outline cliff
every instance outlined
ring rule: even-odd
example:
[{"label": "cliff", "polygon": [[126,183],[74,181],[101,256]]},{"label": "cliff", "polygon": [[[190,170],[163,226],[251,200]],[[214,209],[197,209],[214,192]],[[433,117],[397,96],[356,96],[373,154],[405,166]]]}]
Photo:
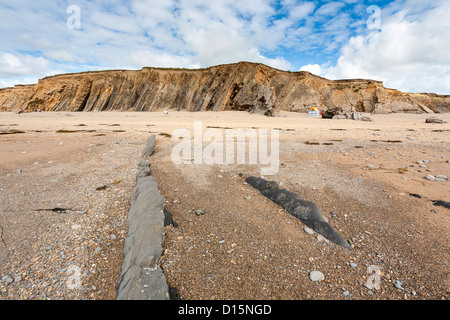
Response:
[{"label": "cliff", "polygon": [[362,79],[332,81],[314,75],[308,72],[290,72],[277,70],[261,64],[242,62],[236,64],[222,65],[198,70],[145,68],[138,71],[115,70],[58,75],[41,79],[36,85],[16,86],[12,88],[0,89],[0,111],[29,112],[41,110],[46,111],[146,111],[167,110],[204,111],[241,110],[274,116],[279,110],[299,112],[305,112],[314,105],[324,110],[337,107],[345,111],[352,111],[376,113],[444,113],[450,111],[450,96],[431,94],[405,93],[384,87],[382,82]]}]

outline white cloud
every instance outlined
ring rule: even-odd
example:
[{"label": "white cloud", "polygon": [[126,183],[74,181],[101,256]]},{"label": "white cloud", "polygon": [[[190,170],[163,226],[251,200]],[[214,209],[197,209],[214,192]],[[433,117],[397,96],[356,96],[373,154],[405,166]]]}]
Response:
[{"label": "white cloud", "polygon": [[23,55],[19,54],[15,55],[8,53],[0,53],[0,73],[5,77],[19,77],[24,76],[35,73],[40,73],[48,71],[50,65],[49,61],[41,57],[34,57],[30,55]]},{"label": "white cloud", "polygon": [[147,66],[167,68],[171,67],[176,68],[199,68],[200,66],[191,62],[189,58],[180,56],[173,55],[163,52],[137,51],[130,54],[130,55],[125,62],[134,68],[140,68],[143,66]]},{"label": "white cloud", "polygon": [[308,64],[310,65],[306,65],[301,68],[300,71],[307,71],[313,74],[318,75],[320,76],[322,73],[323,72],[322,67],[317,64]]},{"label": "white cloud", "polygon": [[329,3],[322,5],[316,12],[316,14],[330,16],[335,16],[338,14],[340,9],[344,6],[345,6],[345,3],[339,2],[329,2]]},{"label": "white cloud", "polygon": [[358,36],[352,37],[342,50],[336,65],[325,72],[325,76],[332,79],[343,78],[369,78],[384,81],[386,86],[413,92],[432,92],[446,94],[450,94],[450,41],[450,21],[446,15],[450,10],[450,1],[434,0],[431,7],[428,1],[426,8],[422,2],[422,12],[417,14],[417,0],[407,0],[405,1],[397,1],[387,10],[382,12],[382,32],[373,32],[365,36]]}]

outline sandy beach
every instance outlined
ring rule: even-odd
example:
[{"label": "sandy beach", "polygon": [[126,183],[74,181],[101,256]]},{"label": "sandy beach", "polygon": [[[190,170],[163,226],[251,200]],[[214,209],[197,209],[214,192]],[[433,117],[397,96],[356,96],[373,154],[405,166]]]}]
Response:
[{"label": "sandy beach", "polygon": [[[150,158],[152,172],[176,224],[167,227],[161,264],[170,286],[176,289],[180,297],[187,300],[217,299],[280,300],[324,299],[387,300],[407,299],[430,300],[449,299],[449,241],[450,209],[433,204],[435,200],[450,201],[450,124],[426,124],[427,114],[369,115],[373,122],[313,118],[303,114],[285,112],[274,118],[240,112],[222,112],[171,112],[166,116],[162,112],[144,113],[121,112],[89,113],[0,113],[0,299],[115,299],[115,290],[123,258],[122,251],[127,232],[126,216],[141,154],[149,135],[157,134],[155,154]],[[260,176],[260,166],[238,164],[220,165],[174,164],[170,154],[178,142],[170,138],[176,129],[185,129],[193,133],[194,121],[202,121],[203,129],[278,129],[280,141],[280,166],[277,174],[264,177],[318,205],[322,215],[351,244],[353,251],[331,243],[316,233],[309,234],[302,223],[244,182],[247,176]],[[310,280],[311,271],[321,271],[324,281],[316,282]],[[426,175],[445,176],[442,182],[427,180]],[[71,287],[73,275],[78,273],[82,282]],[[379,285],[376,289],[368,285],[375,275]],[[450,122],[450,114],[439,114],[439,118]]]}]

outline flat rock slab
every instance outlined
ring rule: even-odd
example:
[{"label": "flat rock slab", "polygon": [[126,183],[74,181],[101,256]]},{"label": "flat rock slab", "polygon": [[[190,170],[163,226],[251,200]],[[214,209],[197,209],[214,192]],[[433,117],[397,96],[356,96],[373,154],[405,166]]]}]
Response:
[{"label": "flat rock slab", "polygon": [[280,189],[278,183],[274,181],[268,181],[260,178],[250,177],[245,180],[249,185],[258,190],[266,197],[280,206],[289,213],[302,221],[307,226],[331,241],[341,246],[351,250],[352,249],[347,241],[346,241],[334,230],[330,224],[324,221],[317,206],[312,202],[302,199],[297,195],[284,189]]},{"label": "flat rock slab", "polygon": [[156,140],[156,135],[152,135],[147,141],[146,146],[143,151],[142,156],[147,157],[148,157],[152,156],[155,150]]},{"label": "flat rock slab", "polygon": [[168,285],[163,272],[159,265],[163,249],[164,233],[164,199],[161,195],[158,189],[158,185],[155,178],[150,176],[150,165],[144,160],[139,163],[139,170],[131,201],[131,207],[128,218],[128,234],[124,248],[124,259],[122,267],[122,271],[117,286],[117,300],[167,300],[170,298]]}]

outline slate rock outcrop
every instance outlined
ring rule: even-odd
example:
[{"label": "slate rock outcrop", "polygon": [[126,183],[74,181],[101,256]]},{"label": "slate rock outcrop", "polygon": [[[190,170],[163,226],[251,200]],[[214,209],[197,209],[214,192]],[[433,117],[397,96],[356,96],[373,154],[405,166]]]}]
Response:
[{"label": "slate rock outcrop", "polygon": [[169,287],[166,278],[160,266],[160,261],[163,250],[164,232],[164,222],[165,218],[164,211],[164,199],[161,195],[158,189],[158,185],[154,177],[150,176],[150,165],[144,158],[139,164],[137,177],[131,200],[131,206],[127,221],[128,227],[128,234],[125,242],[124,251],[124,258],[120,277],[116,287],[117,291],[117,300],[170,300]]},{"label": "slate rock outcrop", "polygon": [[300,220],[307,226],[331,241],[345,248],[352,250],[348,242],[343,239],[332,227],[330,224],[324,221],[317,206],[313,202],[302,199],[297,195],[287,190],[279,188],[278,184],[274,181],[268,181],[262,178],[250,177],[245,180],[245,181],[254,188],[258,190],[263,195]]}]

